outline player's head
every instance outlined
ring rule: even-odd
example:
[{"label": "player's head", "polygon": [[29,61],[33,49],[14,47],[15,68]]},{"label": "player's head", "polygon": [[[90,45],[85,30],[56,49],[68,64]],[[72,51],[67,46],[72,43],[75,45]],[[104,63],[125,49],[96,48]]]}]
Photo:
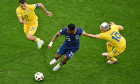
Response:
[{"label": "player's head", "polygon": [[70,24],[67,26],[67,30],[68,34],[73,34],[75,31],[75,25],[74,24]]},{"label": "player's head", "polygon": [[100,30],[103,31],[104,30],[105,31],[109,30],[109,24],[107,22],[103,22],[100,27]]},{"label": "player's head", "polygon": [[24,11],[26,8],[26,0],[19,0],[19,4]]}]

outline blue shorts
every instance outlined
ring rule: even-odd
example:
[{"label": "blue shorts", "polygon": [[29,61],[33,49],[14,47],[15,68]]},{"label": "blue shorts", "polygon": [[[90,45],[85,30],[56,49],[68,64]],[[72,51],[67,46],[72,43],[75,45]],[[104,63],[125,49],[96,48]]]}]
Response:
[{"label": "blue shorts", "polygon": [[65,54],[68,59],[70,59],[75,53],[78,49],[63,49],[59,48],[57,51],[57,54],[61,55]]}]

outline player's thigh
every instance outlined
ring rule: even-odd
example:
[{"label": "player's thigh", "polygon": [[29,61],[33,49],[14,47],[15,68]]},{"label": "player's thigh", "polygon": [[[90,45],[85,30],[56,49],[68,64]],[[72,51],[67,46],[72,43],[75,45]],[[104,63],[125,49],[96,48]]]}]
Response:
[{"label": "player's thigh", "polygon": [[122,51],[120,53],[124,52],[124,51],[126,48],[126,44],[123,46],[122,46],[120,50]]},{"label": "player's thigh", "polygon": [[26,25],[24,25],[24,33],[27,35],[29,31],[29,27]]},{"label": "player's thigh", "polygon": [[30,26],[28,34],[30,34],[34,35],[37,29],[37,27],[35,26]]},{"label": "player's thigh", "polygon": [[58,48],[60,49],[58,49],[56,54],[61,55],[65,54],[66,53],[66,49]]},{"label": "player's thigh", "polygon": [[78,49],[68,49],[65,54],[68,59],[69,59],[75,54]]},{"label": "player's thigh", "polygon": [[38,21],[35,21],[33,25],[30,26],[29,31],[28,33],[34,35],[37,29],[38,25]]},{"label": "player's thigh", "polygon": [[124,52],[125,48],[126,50],[126,45],[122,45],[124,46],[115,47],[116,50],[120,53]]}]

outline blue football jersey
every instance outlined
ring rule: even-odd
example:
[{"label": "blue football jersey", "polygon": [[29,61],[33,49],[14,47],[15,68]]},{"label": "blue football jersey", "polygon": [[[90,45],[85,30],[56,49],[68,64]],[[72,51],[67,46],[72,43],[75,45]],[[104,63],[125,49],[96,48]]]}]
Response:
[{"label": "blue football jersey", "polygon": [[79,46],[79,42],[80,44],[79,38],[81,35],[83,31],[83,29],[81,28],[76,28],[76,32],[73,34],[68,34],[67,32],[67,28],[64,28],[58,32],[60,36],[61,35],[65,35],[65,40],[63,44],[62,44],[60,48],[65,49],[72,49],[77,48],[78,50]]}]

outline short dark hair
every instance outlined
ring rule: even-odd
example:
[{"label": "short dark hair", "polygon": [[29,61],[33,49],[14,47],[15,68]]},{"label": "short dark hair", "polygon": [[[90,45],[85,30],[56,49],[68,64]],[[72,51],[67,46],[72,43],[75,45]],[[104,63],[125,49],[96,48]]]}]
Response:
[{"label": "short dark hair", "polygon": [[75,28],[75,25],[73,24],[69,24],[68,27],[72,32]]},{"label": "short dark hair", "polygon": [[23,4],[27,1],[25,0],[19,0],[19,5],[20,3]]}]

